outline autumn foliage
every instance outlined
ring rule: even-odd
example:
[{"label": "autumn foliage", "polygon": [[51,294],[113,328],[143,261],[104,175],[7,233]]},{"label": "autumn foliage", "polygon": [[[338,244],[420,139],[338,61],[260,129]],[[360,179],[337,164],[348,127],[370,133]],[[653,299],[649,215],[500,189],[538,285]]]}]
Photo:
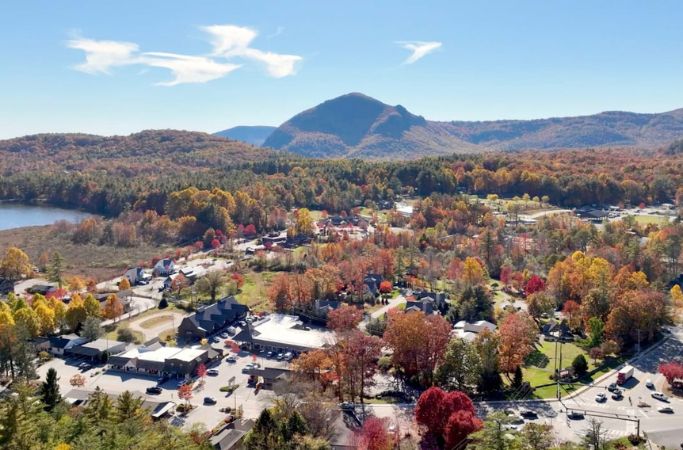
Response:
[{"label": "autumn foliage", "polygon": [[431,387],[421,394],[416,405],[415,412],[415,418],[418,424],[422,427],[424,432],[431,435],[444,444],[446,448],[452,448],[461,443],[470,434],[482,428],[482,421],[477,418],[473,403],[465,393],[458,391],[446,392],[437,387]]}]

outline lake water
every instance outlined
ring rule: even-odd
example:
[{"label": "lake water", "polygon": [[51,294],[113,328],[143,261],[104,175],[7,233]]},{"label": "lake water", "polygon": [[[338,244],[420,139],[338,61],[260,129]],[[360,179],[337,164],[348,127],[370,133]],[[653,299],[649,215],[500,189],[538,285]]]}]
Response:
[{"label": "lake water", "polygon": [[81,211],[57,208],[45,206],[30,206],[15,204],[0,203],[0,230],[4,230],[21,227],[32,226],[50,225],[59,220],[65,220],[70,222],[77,223],[87,217],[92,215]]}]

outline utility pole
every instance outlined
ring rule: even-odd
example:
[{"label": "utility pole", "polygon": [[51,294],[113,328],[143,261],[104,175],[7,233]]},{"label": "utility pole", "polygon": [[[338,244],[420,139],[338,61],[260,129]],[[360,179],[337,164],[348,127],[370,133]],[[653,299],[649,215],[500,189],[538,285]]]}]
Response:
[{"label": "utility pole", "polygon": [[640,330],[638,327],[637,332],[637,354],[640,354],[641,349],[640,338]]},{"label": "utility pole", "polygon": [[560,400],[560,387],[559,382],[558,359],[558,348],[559,332],[556,332],[555,346],[554,359],[554,374],[556,381],[556,395],[558,400]]}]

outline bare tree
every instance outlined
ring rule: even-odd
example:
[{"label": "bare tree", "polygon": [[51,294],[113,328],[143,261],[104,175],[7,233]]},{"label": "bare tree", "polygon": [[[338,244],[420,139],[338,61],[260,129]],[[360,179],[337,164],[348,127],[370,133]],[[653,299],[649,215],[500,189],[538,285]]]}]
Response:
[{"label": "bare tree", "polygon": [[583,444],[590,448],[594,450],[601,450],[605,448],[607,431],[603,427],[603,423],[595,418],[590,418],[588,421],[588,427],[586,434],[583,438]]},{"label": "bare tree", "polygon": [[211,296],[211,302],[215,302],[218,292],[225,282],[225,277],[222,271],[210,271],[202,278],[197,283],[200,290],[201,291]]}]

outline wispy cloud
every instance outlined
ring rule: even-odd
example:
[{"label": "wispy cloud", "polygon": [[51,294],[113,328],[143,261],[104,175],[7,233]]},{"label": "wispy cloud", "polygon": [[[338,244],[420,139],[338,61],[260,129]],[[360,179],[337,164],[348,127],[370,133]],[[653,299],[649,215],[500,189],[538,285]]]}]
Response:
[{"label": "wispy cloud", "polygon": [[213,25],[202,27],[202,30],[211,36],[210,41],[213,46],[212,55],[227,58],[241,57],[259,62],[264,64],[269,75],[273,77],[279,78],[295,74],[296,64],[302,60],[302,57],[296,55],[273,53],[275,52],[264,51],[251,47],[251,43],[257,37],[258,33],[254,30],[250,28],[231,25]]},{"label": "wispy cloud", "polygon": [[443,43],[436,41],[431,41],[427,42],[423,41],[400,41],[396,43],[403,48],[408,50],[412,52],[410,56],[402,63],[406,64],[412,64],[441,47]]},{"label": "wispy cloud", "polygon": [[117,66],[132,64],[135,62],[138,45],[134,43],[117,41],[97,40],[77,38],[68,41],[66,45],[70,48],[81,50],[85,52],[85,62],[74,66],[78,70],[89,74],[104,73],[110,73],[110,68]]},{"label": "wispy cloud", "polygon": [[130,42],[106,40],[97,40],[82,38],[75,38],[68,41],[66,46],[85,52],[85,61],[75,66],[76,70],[91,74],[105,73],[109,74],[114,67],[134,65],[169,69],[173,76],[172,80],[155,83],[162,86],[172,86],[189,83],[204,83],[221,78],[243,66],[237,59],[257,62],[265,66],[266,71],[271,77],[278,78],[293,75],[296,71],[296,64],[303,59],[299,56],[260,50],[251,46],[252,42],[258,36],[258,32],[250,28],[231,25],[213,25],[200,28],[208,34],[212,50],[209,55],[187,55],[168,52],[141,52],[138,45]]},{"label": "wispy cloud", "polygon": [[209,58],[198,56],[191,56],[178,54],[159,52],[147,52],[142,55],[140,62],[149,66],[169,69],[174,76],[174,80],[163,82],[158,82],[157,85],[164,86],[173,86],[185,83],[205,83],[220,78],[237,69],[242,66],[236,64],[226,63],[219,63]]}]

